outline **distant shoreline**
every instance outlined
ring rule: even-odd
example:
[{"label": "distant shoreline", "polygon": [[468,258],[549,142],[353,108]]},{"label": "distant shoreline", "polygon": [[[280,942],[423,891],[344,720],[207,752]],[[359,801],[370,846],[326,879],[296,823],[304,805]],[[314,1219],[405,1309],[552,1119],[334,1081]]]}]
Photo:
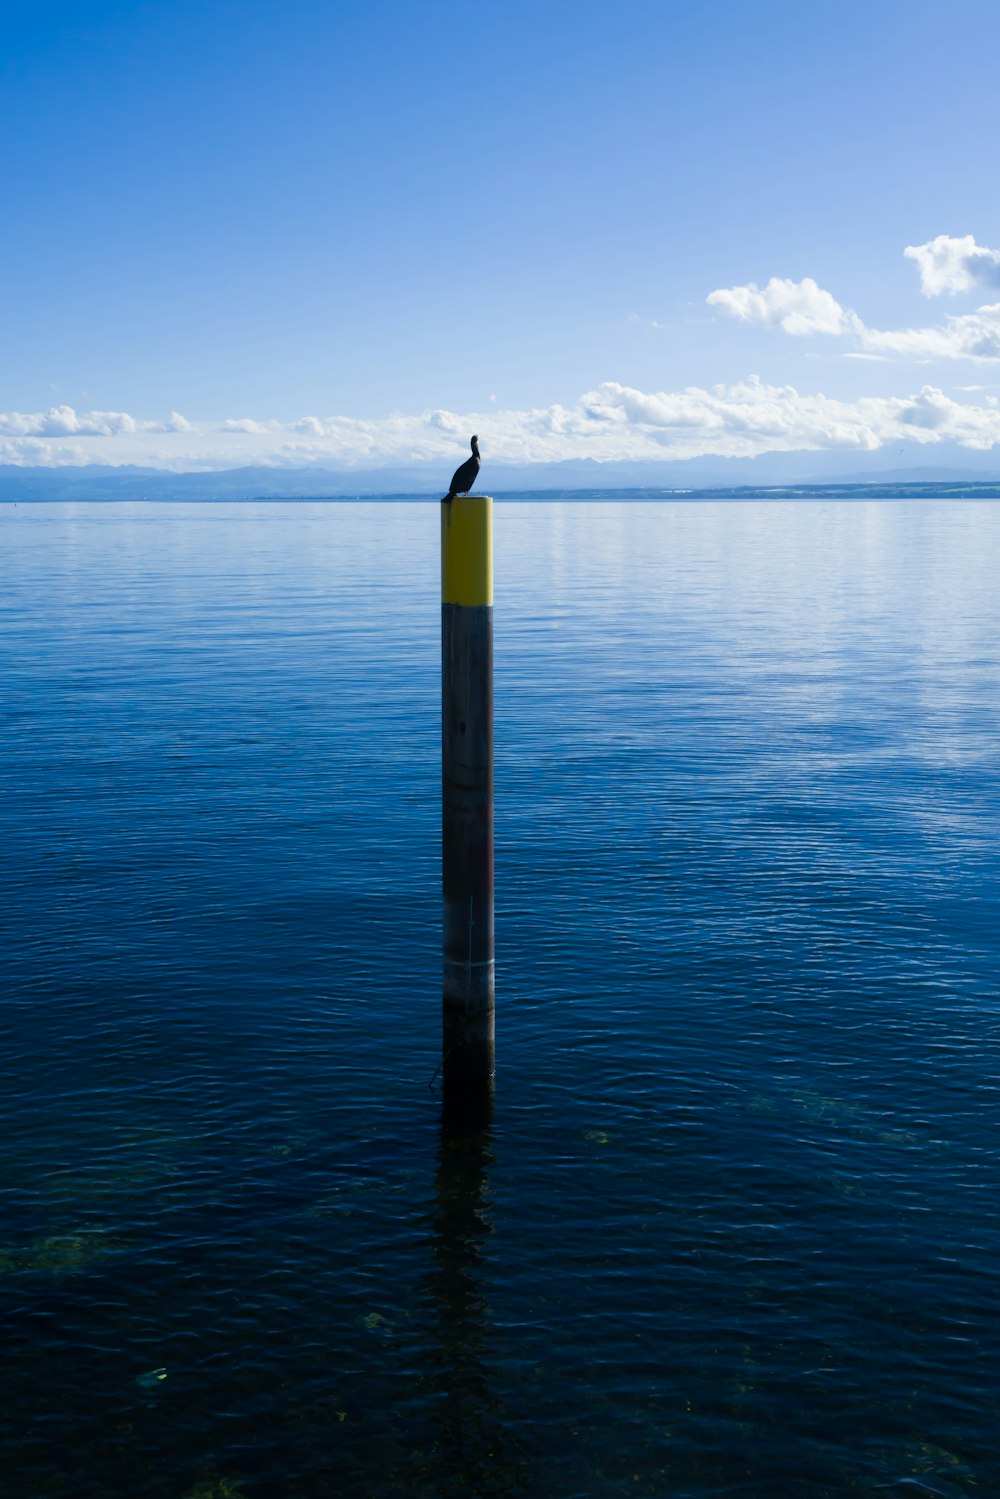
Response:
[{"label": "distant shoreline", "polygon": [[[662,488],[658,487],[494,490],[493,497],[498,503],[529,502],[669,502],[795,500],[1000,500],[1000,483],[974,482],[926,483],[810,484],[800,485]],[[43,493],[19,492],[6,483],[7,494],[0,492],[0,505],[71,503],[128,504],[246,504],[259,503],[284,504],[381,502],[386,503],[437,503],[441,497],[435,494],[406,492],[294,495],[259,493],[245,494],[170,494],[71,492]]]}]

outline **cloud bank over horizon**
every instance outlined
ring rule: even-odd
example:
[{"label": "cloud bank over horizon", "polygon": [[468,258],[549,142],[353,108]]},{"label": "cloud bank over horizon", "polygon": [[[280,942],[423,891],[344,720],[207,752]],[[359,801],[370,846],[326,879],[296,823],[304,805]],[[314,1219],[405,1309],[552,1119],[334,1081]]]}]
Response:
[{"label": "cloud bank over horizon", "polygon": [[611,380],[584,394],[571,406],[461,413],[437,409],[413,415],[395,413],[380,419],[304,416],[292,421],[234,418],[212,423],[189,420],[175,412],[165,421],[142,420],[124,412],[77,412],[68,405],[37,413],[0,413],[0,463],[25,466],[135,465],[171,471],[212,471],[249,465],[282,468],[369,468],[440,463],[442,471],[461,457],[471,431],[479,431],[485,459],[493,463],[546,463],[572,459],[665,461],[708,456],[748,458],[774,452],[817,451],[872,452],[892,443],[953,444],[982,452],[1000,443],[1000,402],[996,396],[958,401],[930,384],[904,396],[873,396],[847,400],[800,392],[791,385],[771,385],[754,376],[735,384],[648,393]]},{"label": "cloud bank over horizon", "polygon": [[[835,451],[869,453],[892,444],[949,444],[985,452],[1000,443],[1000,403],[986,386],[960,385],[957,400],[935,384],[911,379],[909,393],[834,397],[751,376],[734,382],[651,391],[611,379],[580,395],[573,404],[460,412],[436,409],[373,418],[306,414],[291,420],[238,414],[213,422],[188,418],[174,410],[164,419],[141,418],[124,411],[80,411],[64,403],[44,411],[0,413],[0,464],[23,466],[131,465],[176,472],[206,472],[246,466],[351,470],[438,465],[444,475],[464,452],[472,430],[480,433],[486,458],[499,466],[581,460],[654,462],[708,457],[752,459],[768,453]],[[838,340],[847,360],[965,361],[978,365],[1000,360],[1000,301],[946,316],[939,325],[891,329],[874,328],[811,277],[798,280],[773,276],[763,286],[750,282],[709,292],[707,303],[731,318],[797,339]],[[902,252],[917,267],[922,295],[931,299],[1000,286],[1000,251],[978,244],[973,236],[940,236]]]},{"label": "cloud bank over horizon", "polygon": [[[797,339],[817,335],[852,339],[857,348],[852,357],[888,358],[893,355],[918,361],[964,359],[978,364],[1000,360],[1000,302],[983,305],[969,313],[946,316],[943,325],[886,330],[869,327],[853,309],[845,308],[810,276],[797,282],[789,278],[773,277],[762,287],[753,282],[712,291],[705,301],[738,321],[778,330]],[[940,235],[922,245],[905,247],[903,255],[917,263],[923,296],[955,295],[985,287],[1000,288],[1000,251],[978,245],[972,235],[957,237]]]}]

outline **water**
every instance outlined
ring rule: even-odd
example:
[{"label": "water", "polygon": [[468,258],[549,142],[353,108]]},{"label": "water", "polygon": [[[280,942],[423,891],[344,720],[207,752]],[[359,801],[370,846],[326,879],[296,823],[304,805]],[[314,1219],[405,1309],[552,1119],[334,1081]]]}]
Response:
[{"label": "water", "polygon": [[496,514],[498,1095],[490,1131],[442,1137],[433,1075],[439,1039],[437,514],[433,504],[3,505],[3,695],[0,1069],[3,1488],[13,1496],[179,1499],[506,1495],[767,1499],[1000,1493],[998,806],[1000,508],[987,503],[823,504],[503,504]]}]

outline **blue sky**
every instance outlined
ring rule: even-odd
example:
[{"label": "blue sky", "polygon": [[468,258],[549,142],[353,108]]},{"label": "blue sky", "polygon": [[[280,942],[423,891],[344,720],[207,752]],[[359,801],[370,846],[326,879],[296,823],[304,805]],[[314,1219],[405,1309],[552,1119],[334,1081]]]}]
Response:
[{"label": "blue sky", "polygon": [[295,0],[7,5],[0,99],[4,143],[3,357],[0,361],[0,463],[150,462],[169,467],[228,466],[237,462],[367,464],[449,455],[473,419],[495,458],[639,457],[837,447],[862,451],[900,438],[984,448],[1000,441],[1000,316],[998,159],[1000,10],[994,0],[707,3],[408,3],[324,4]]}]

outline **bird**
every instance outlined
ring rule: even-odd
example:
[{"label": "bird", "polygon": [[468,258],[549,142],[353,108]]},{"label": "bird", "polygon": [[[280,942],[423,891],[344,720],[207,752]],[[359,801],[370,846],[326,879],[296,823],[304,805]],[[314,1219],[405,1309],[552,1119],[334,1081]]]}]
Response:
[{"label": "bird", "polygon": [[459,466],[452,477],[448,494],[444,497],[444,501],[449,501],[457,496],[468,494],[476,480],[480,469],[480,459],[477,435],[473,435],[471,439],[472,456]]}]

